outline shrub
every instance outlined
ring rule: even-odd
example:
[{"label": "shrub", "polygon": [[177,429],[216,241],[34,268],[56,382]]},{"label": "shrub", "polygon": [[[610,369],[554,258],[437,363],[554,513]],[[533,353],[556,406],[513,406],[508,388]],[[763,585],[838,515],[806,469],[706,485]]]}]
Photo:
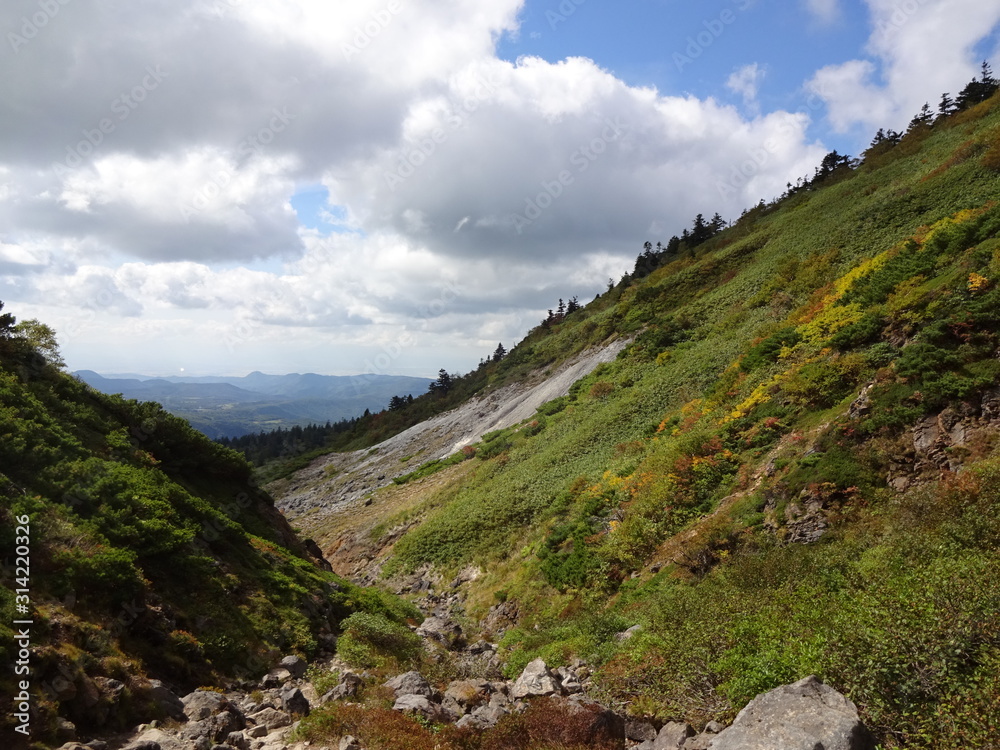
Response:
[{"label": "shrub", "polygon": [[749,372],[777,361],[782,350],[787,347],[789,348],[801,341],[801,334],[794,328],[785,328],[765,339],[751,348],[740,362],[740,369],[745,372]]},{"label": "shrub", "polygon": [[421,645],[421,639],[406,627],[393,622],[381,615],[362,612],[356,612],[341,622],[343,633],[338,642],[338,653],[347,663],[357,667],[380,667],[390,665],[394,662],[400,665],[411,663],[417,658]]}]

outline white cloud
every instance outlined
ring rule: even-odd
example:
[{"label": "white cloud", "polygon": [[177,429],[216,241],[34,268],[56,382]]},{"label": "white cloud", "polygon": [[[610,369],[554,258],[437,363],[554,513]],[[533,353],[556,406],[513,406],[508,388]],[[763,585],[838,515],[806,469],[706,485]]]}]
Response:
[{"label": "white cloud", "polygon": [[840,0],[805,0],[806,8],[815,20],[822,25],[828,25],[833,23],[839,19],[841,15]]},{"label": "white cloud", "polygon": [[[0,79],[0,115],[6,124],[0,155],[0,298],[59,329],[71,365],[98,352],[117,368],[170,372],[177,357],[198,357],[208,370],[263,369],[271,356],[288,363],[266,369],[362,367],[365,357],[406,340],[393,369],[470,366],[501,339],[510,346],[561,297],[589,298],[628,269],[645,240],[666,240],[699,213],[735,216],[746,206],[780,193],[788,179],[809,172],[826,150],[807,138],[808,117],[781,111],[749,119],[732,105],[631,86],[587,58],[499,60],[494,51],[497,35],[514,31],[522,0],[266,1],[157,0],[142,4],[112,0],[93,6],[71,3],[13,59],[12,72]],[[324,184],[340,232],[327,237],[301,227],[289,201],[299,188]],[[729,84],[752,107],[764,69],[747,65]],[[134,347],[145,366],[130,368],[111,342]]]},{"label": "white cloud", "polygon": [[759,114],[760,108],[757,98],[760,84],[765,75],[765,70],[755,62],[743,66],[732,73],[726,82],[727,88],[743,97],[744,105],[751,114]]},{"label": "white cloud", "polygon": [[980,64],[975,51],[975,46],[1000,24],[1000,5],[979,0],[915,0],[911,3],[900,3],[895,0],[867,0],[874,30],[866,48],[873,59],[854,60],[820,69],[806,86],[827,103],[830,121],[838,132],[847,132],[859,126],[872,133],[881,126],[903,130],[909,120],[930,97],[932,106],[938,95],[946,91],[954,94],[976,75]]}]

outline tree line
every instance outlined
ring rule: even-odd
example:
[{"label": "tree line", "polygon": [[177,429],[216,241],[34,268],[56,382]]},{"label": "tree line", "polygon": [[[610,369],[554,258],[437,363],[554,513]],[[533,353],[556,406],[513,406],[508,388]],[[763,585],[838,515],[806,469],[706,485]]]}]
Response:
[{"label": "tree line", "polygon": [[[882,128],[877,131],[869,147],[859,159],[834,150],[825,155],[811,175],[801,177],[794,183],[789,182],[784,193],[767,204],[763,199],[753,208],[742,211],[740,221],[752,213],[760,213],[777,206],[780,202],[801,192],[812,190],[856,169],[866,161],[887,152],[899,144],[908,135],[926,131],[945,120],[990,99],[1000,88],[1000,82],[994,76],[988,61],[983,61],[979,77],[974,77],[953,99],[948,92],[942,94],[936,113],[927,102],[911,120],[905,132]],[[673,236],[667,243],[657,242],[655,248],[649,240],[644,243],[642,252],[637,256],[632,274],[624,276],[620,283],[626,285],[630,282],[647,276],[661,266],[683,257],[693,257],[696,248],[716,236],[728,226],[717,212],[708,222],[700,212],[695,218],[691,229],[684,229],[680,236]]]}]

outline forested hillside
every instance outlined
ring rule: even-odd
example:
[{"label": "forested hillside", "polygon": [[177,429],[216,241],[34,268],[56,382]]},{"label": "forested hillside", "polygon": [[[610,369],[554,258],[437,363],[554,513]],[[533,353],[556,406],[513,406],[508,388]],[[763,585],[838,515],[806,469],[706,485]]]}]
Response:
[{"label": "forested hillside", "polygon": [[[1000,460],[995,455],[1000,429],[1000,101],[986,68],[981,90],[964,95],[960,112],[948,98],[938,116],[923,111],[904,133],[880,133],[860,158],[835,156],[772,203],[761,202],[726,230],[700,217],[707,236],[647,244],[632,274],[583,308],[547,319],[482,377],[487,386],[545,368],[588,346],[625,336],[634,340],[613,363],[603,365],[519,427],[487,435],[458,465],[441,462],[409,480],[405,493],[389,486],[366,500],[379,524],[361,530],[351,509],[297,519],[333,558],[340,548],[368,546],[372,570],[394,582],[424,570],[446,582],[471,566],[482,574],[462,583],[466,618],[499,639],[509,677],[538,655],[559,666],[579,657],[599,666],[595,679],[605,703],[662,720],[727,720],[760,692],[814,673],[852,698],[884,747],[990,747],[1000,733]],[[629,638],[611,637],[636,625]]]},{"label": "forested hillside", "polygon": [[[5,562],[0,597],[0,656],[11,666],[24,643],[15,643],[15,620],[31,620],[30,640],[30,692],[32,739],[55,742],[56,716],[74,721],[80,730],[106,733],[163,716],[146,677],[161,678],[178,690],[260,676],[286,652],[312,655],[332,648],[341,619],[361,610],[399,621],[419,615],[410,605],[376,591],[361,589],[336,576],[296,535],[253,479],[250,467],[239,454],[217,445],[157,405],[102,395],[61,371],[51,331],[37,324],[23,326],[8,312],[0,318],[0,545]],[[0,693],[14,697],[19,679],[11,667],[0,676]],[[24,739],[12,732],[13,713],[4,711],[4,737]]]}]

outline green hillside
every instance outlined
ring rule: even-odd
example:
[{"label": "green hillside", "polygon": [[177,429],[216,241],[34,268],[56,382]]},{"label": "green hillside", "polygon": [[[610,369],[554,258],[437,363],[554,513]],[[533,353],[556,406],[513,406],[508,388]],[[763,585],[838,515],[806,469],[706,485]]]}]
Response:
[{"label": "green hillside", "polygon": [[[71,719],[83,730],[108,732],[159,716],[150,698],[147,676],[166,680],[179,691],[262,675],[284,653],[311,655],[330,645],[342,619],[360,610],[398,622],[420,616],[412,606],[374,590],[361,589],[323,569],[253,479],[251,469],[241,456],[214,443],[157,405],[102,395],[51,365],[7,313],[0,320],[0,547],[5,561],[0,599],[0,657],[12,666],[19,651],[13,621],[30,619],[32,738],[45,740],[57,715]],[[16,695],[14,668],[0,675],[0,694]],[[99,688],[114,679],[125,685],[120,701]],[[5,736],[14,737],[11,711],[3,714]]]},{"label": "green hillside", "polygon": [[[467,376],[481,387],[508,382],[617,335],[635,339],[615,362],[601,367],[522,426],[485,437],[474,460],[411,489],[411,505],[385,518],[378,530],[403,529],[382,572],[391,577],[431,563],[448,579],[469,563],[481,566],[486,575],[470,584],[467,614],[473,623],[502,601],[521,616],[501,641],[510,676],[539,654],[555,666],[579,656],[601,666],[596,677],[606,703],[661,719],[728,720],[756,694],[813,673],[851,696],[885,747],[988,747],[1000,734],[1000,463],[996,453],[1000,414],[1000,97],[955,114],[914,124],[903,138],[878,139],[858,164],[836,159],[809,184],[747,212],[735,225],[696,246],[683,244],[580,310],[540,325],[504,359]],[[339,534],[336,518],[309,529],[321,543]],[[610,636],[635,624],[639,634],[620,642]]]},{"label": "green hillside", "polygon": [[[728,720],[758,693],[813,673],[854,700],[885,748],[989,747],[1000,733],[1000,181],[1000,95],[876,142],[858,163],[833,154],[809,182],[747,212],[732,226],[686,236],[638,259],[636,270],[589,305],[548,318],[515,347],[460,378],[443,373],[429,394],[355,421],[326,446],[363,448],[470,397],[554,367],[589,347],[628,339],[625,350],[519,426],[492,433],[453,460],[429,462],[366,500],[366,512],[383,514],[367,541],[389,580],[430,568],[449,581],[471,564],[484,574],[460,579],[466,639],[498,638],[508,677],[539,655],[554,667],[582,657],[595,668],[595,698],[633,715],[690,721]],[[374,589],[361,588],[324,570],[313,546],[300,541],[240,455],[211,441],[157,405],[102,395],[62,372],[50,330],[0,315],[0,538],[6,561],[0,604],[0,649],[9,664],[20,652],[13,621],[31,617],[33,731],[44,732],[59,715],[106,733],[152,717],[148,676],[168,680],[180,690],[260,676],[284,652],[313,656],[339,640],[339,656],[378,674],[421,663],[420,641],[402,625],[421,617],[414,606]],[[316,709],[302,730],[319,744],[335,744],[346,708]],[[344,516],[291,519],[325,547],[344,529]],[[486,617],[500,603],[515,621],[503,634],[489,630]],[[424,663],[435,683],[448,683],[449,661],[436,657]],[[0,678],[4,696],[18,690],[12,670]],[[351,725],[365,726],[364,708],[350,707]],[[30,572],[21,572],[19,547],[28,546]],[[109,681],[121,682],[120,700],[108,696]],[[630,639],[613,637],[638,624]]]}]

